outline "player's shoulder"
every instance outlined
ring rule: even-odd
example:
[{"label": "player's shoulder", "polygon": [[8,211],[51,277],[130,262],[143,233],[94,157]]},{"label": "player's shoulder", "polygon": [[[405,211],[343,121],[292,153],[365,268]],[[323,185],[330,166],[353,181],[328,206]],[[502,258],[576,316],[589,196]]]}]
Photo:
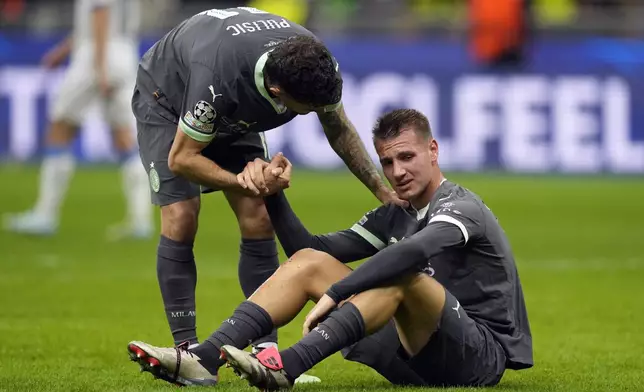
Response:
[{"label": "player's shoulder", "polygon": [[462,214],[477,216],[482,214],[484,204],[480,196],[471,190],[459,184],[447,181],[440,187],[435,199],[430,208],[430,210],[434,215],[443,211],[455,210]]},{"label": "player's shoulder", "polygon": [[388,214],[390,209],[390,205],[380,205],[374,208],[373,208],[365,213],[364,216],[365,218],[372,217],[380,217]]},{"label": "player's shoulder", "polygon": [[358,224],[362,225],[367,224],[371,225],[386,226],[394,217],[398,213],[404,213],[404,209],[393,204],[382,204],[366,212],[358,222]]}]

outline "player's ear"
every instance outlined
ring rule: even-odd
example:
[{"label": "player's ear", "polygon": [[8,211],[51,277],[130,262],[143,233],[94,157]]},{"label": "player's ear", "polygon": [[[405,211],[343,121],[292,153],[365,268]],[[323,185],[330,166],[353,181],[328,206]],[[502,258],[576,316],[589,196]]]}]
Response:
[{"label": "player's ear", "polygon": [[281,89],[277,86],[271,85],[268,89],[271,94],[275,96],[280,96],[282,93]]},{"label": "player's ear", "polygon": [[434,162],[438,161],[439,149],[438,143],[436,139],[432,138],[430,141],[430,150],[432,162]]}]

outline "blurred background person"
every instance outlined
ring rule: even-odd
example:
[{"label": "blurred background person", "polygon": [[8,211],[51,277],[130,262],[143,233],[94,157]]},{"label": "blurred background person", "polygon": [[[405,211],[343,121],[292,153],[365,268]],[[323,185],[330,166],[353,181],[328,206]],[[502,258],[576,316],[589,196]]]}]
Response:
[{"label": "blurred background person", "polygon": [[469,0],[470,34],[470,43],[473,56],[478,63],[493,67],[504,66],[519,66],[524,62],[526,42],[528,37],[531,0],[497,0],[493,1],[483,0]]},{"label": "blurred background person", "polygon": [[47,133],[45,155],[41,165],[38,199],[33,209],[23,213],[6,216],[6,228],[11,231],[27,234],[40,235],[55,234],[59,225],[61,205],[75,169],[75,159],[71,150],[71,144],[77,135],[79,126],[89,105],[98,99],[104,116],[111,128],[113,142],[121,162],[122,184],[127,206],[127,217],[124,222],[109,228],[108,235],[112,238],[128,237],[133,238],[147,238],[151,236],[153,229],[147,177],[138,157],[138,149],[132,128],[133,120],[130,105],[138,60],[138,41],[136,37],[139,24],[139,0],[76,0],[74,7],[74,22],[73,33],[46,54],[42,62],[46,68],[51,69],[61,65],[69,56],[71,61],[59,92],[51,107],[49,128]]}]

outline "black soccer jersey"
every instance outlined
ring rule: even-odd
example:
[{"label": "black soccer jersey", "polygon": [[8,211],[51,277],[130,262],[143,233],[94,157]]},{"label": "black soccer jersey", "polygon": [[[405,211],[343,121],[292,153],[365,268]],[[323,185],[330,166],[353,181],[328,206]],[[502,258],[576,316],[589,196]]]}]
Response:
[{"label": "black soccer jersey", "polygon": [[349,230],[325,235],[311,236],[290,212],[283,196],[267,197],[267,207],[281,244],[292,252],[298,248],[309,247],[324,251],[345,262],[373,256],[348,276],[331,287],[327,293],[338,302],[363,291],[380,286],[393,278],[412,272],[424,272],[433,277],[455,296],[471,318],[489,328],[506,352],[509,368],[518,369],[532,366],[532,340],[521,285],[510,245],[495,216],[475,194],[456,184],[446,181],[440,186],[429,205],[420,210],[407,210],[394,205],[385,205],[369,212]]},{"label": "black soccer jersey", "polygon": [[215,9],[202,12],[184,21],[167,34],[144,55],[139,68],[139,82],[149,84],[149,89],[166,98],[172,112],[177,114],[179,126],[189,137],[202,142],[210,142],[217,134],[222,136],[252,132],[263,132],[277,127],[292,120],[296,115],[275,98],[271,97],[264,84],[264,66],[273,47],[291,36],[313,34],[304,28],[279,16],[248,7]]}]

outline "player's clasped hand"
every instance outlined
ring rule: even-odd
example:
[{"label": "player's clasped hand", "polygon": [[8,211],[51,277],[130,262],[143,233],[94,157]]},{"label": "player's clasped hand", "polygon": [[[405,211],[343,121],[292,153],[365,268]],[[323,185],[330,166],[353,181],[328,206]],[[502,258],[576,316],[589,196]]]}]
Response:
[{"label": "player's clasped hand", "polygon": [[248,163],[243,172],[237,175],[237,181],[242,188],[249,191],[256,196],[267,196],[290,186],[290,181],[292,168],[292,164],[282,153],[278,153],[273,158],[270,163],[258,158],[253,161]]},{"label": "player's clasped hand", "polygon": [[313,329],[332,311],[337,307],[336,302],[325,293],[307,315],[304,322],[303,327],[303,335],[306,335]]}]

